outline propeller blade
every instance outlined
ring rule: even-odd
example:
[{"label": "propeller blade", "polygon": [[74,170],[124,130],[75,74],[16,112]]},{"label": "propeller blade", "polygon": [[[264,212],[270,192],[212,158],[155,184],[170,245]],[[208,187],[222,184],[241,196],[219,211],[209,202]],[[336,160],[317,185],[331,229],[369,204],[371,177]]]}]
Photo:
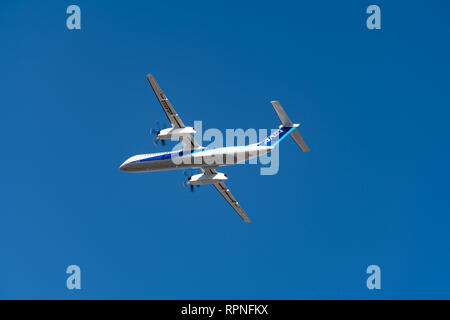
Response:
[{"label": "propeller blade", "polygon": [[163,147],[166,146],[166,141],[163,141],[165,140],[159,138],[158,135],[160,134],[161,128],[160,122],[158,121],[159,120],[155,121],[155,127],[150,129],[150,134],[152,135],[156,135],[156,136],[153,142],[155,146],[156,145],[157,145],[159,141]]}]

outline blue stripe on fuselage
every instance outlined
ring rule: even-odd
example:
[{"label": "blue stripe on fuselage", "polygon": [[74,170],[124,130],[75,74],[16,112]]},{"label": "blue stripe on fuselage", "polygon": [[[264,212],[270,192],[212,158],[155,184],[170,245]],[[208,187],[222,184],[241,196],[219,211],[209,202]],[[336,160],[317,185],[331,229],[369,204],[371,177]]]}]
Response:
[{"label": "blue stripe on fuselage", "polygon": [[[176,152],[170,152],[163,154],[138,160],[136,161],[139,162],[144,162],[158,160],[163,160],[170,159],[177,156],[180,157],[186,154],[188,154],[184,151],[178,151]],[[201,150],[194,150],[189,152],[189,154],[197,153],[199,152],[206,151],[203,149]]]}]

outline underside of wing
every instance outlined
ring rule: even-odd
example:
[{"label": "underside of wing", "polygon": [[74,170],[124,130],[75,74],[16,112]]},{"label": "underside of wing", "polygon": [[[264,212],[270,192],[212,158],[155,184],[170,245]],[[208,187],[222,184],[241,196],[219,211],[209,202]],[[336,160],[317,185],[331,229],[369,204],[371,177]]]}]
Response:
[{"label": "underside of wing", "polygon": [[[158,84],[152,74],[148,74],[147,78],[161,106],[172,126],[175,129],[186,128],[183,122]],[[194,150],[202,147],[197,143],[192,135],[187,135],[180,138],[183,145],[184,149]]]},{"label": "underside of wing", "polygon": [[[246,214],[232,194],[225,184],[224,182],[221,182],[213,184],[214,186],[224,198],[245,222],[251,222],[251,221]],[[210,168],[202,168],[202,171],[206,174],[215,174],[218,172],[214,169]]]},{"label": "underside of wing", "polygon": [[225,183],[221,182],[220,183],[214,184],[214,186],[222,195],[225,199],[245,222],[251,222],[250,220],[239,204],[226,186]]},{"label": "underside of wing", "polygon": [[160,87],[154,78],[151,74],[147,74],[147,78],[155,94],[161,105],[164,112],[165,112],[168,119],[174,128],[182,128],[186,126],[184,124],[178,115]]}]

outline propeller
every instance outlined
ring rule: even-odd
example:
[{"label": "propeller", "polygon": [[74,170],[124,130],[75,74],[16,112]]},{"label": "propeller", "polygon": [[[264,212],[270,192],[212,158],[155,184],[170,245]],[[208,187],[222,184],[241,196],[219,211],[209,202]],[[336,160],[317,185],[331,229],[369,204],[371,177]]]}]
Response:
[{"label": "propeller", "polygon": [[[183,172],[184,176],[188,177],[183,183],[183,186],[186,187],[187,187],[188,184],[190,188],[190,192],[194,192],[195,190],[194,185],[190,184],[189,183],[189,177],[192,176],[194,172],[193,170],[184,170]],[[196,187],[200,187],[200,185],[196,185]]]},{"label": "propeller", "polygon": [[162,147],[163,146],[167,145],[166,144],[165,140],[160,139],[158,136],[161,130],[161,126],[159,122],[160,121],[155,121],[155,127],[150,129],[150,133],[151,135],[155,135],[155,137],[153,141],[154,145],[157,145],[159,141],[160,142],[161,142]]}]

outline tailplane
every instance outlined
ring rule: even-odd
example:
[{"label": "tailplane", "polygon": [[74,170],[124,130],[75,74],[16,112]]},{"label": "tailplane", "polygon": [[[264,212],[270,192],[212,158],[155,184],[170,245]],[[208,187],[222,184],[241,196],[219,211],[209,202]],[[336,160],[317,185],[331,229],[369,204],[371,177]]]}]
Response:
[{"label": "tailplane", "polygon": [[266,138],[266,139],[259,143],[259,145],[266,146],[276,146],[283,139],[289,134],[300,148],[304,152],[309,152],[311,148],[309,148],[300,134],[296,129],[301,124],[293,124],[285,111],[278,101],[271,101],[271,103],[280,120],[282,123],[279,129]]}]

